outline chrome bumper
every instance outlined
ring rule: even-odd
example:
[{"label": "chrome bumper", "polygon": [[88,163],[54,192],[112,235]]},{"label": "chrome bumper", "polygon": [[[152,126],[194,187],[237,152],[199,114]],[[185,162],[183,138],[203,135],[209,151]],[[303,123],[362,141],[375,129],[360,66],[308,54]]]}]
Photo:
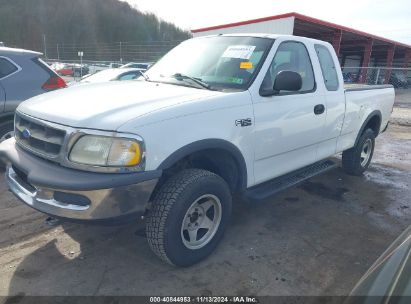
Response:
[{"label": "chrome bumper", "polygon": [[72,191],[61,189],[54,189],[30,184],[9,165],[6,170],[6,177],[9,188],[14,194],[26,204],[37,210],[56,217],[74,220],[88,221],[92,220],[99,221],[119,220],[134,219],[145,212],[150,196],[158,180],[158,178],[140,182],[135,184],[106,189],[102,189],[85,191]]}]

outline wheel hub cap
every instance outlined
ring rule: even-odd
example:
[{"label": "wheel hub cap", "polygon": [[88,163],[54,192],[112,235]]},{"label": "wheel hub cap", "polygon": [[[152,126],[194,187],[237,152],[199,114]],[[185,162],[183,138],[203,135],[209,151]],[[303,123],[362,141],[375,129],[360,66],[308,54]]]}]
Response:
[{"label": "wheel hub cap", "polygon": [[367,139],[364,143],[364,144],[361,151],[360,160],[361,166],[364,167],[366,166],[370,158],[372,150],[373,143],[372,143],[371,139]]},{"label": "wheel hub cap", "polygon": [[183,243],[188,249],[198,249],[204,246],[211,241],[218,229],[221,220],[222,210],[220,200],[215,195],[207,194],[196,199],[188,209],[184,217],[181,229],[181,235]]}]

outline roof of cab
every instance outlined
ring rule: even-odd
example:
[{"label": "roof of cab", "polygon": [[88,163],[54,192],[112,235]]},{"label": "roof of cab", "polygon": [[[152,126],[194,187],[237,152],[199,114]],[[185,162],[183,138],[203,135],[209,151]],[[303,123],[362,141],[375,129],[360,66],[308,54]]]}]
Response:
[{"label": "roof of cab", "polygon": [[34,56],[38,56],[42,55],[42,53],[34,51],[24,49],[5,47],[0,47],[0,56],[3,55],[23,55]]}]

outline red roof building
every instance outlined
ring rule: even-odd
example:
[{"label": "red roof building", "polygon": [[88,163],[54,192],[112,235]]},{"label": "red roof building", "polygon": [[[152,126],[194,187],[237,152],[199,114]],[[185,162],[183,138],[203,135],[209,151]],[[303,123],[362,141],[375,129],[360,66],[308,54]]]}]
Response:
[{"label": "red roof building", "polygon": [[260,33],[287,34],[301,36],[323,40],[332,44],[338,55],[342,67],[386,67],[384,79],[390,79],[391,67],[402,68],[409,68],[411,59],[411,46],[409,45],[347,27],[303,15],[294,12],[285,14],[256,19],[197,29],[191,31],[194,37],[207,35],[235,33]]}]

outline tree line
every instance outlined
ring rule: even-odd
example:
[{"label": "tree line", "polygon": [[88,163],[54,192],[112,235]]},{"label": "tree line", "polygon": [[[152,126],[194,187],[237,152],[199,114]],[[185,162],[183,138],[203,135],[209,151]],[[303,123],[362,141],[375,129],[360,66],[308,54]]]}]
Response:
[{"label": "tree line", "polygon": [[[191,37],[190,33],[179,28],[173,24],[159,19],[156,15],[149,13],[144,13],[124,2],[117,0],[0,0],[0,41],[4,42],[6,46],[11,46],[34,50],[43,51],[46,44],[46,50],[53,55],[48,57],[62,56],[66,59],[77,59],[77,49],[90,49],[85,52],[85,59],[96,60],[110,60],[112,56],[119,57],[118,53],[122,51],[120,41],[130,45],[147,46],[164,45],[171,45]],[[123,55],[127,56],[125,50]]]}]

